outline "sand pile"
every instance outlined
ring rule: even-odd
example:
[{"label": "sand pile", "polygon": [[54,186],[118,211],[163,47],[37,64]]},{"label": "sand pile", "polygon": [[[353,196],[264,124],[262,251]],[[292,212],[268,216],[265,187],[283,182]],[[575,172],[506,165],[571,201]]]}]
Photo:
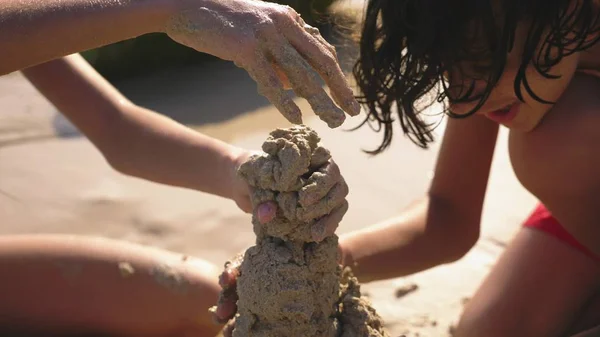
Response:
[{"label": "sand pile", "polygon": [[331,336],[385,336],[380,318],[367,300],[361,296],[359,283],[348,268],[343,270],[339,263],[338,236],[332,235],[319,242],[312,240],[312,228],[318,218],[332,211],[335,206],[326,197],[317,202],[323,195],[331,195],[335,181],[325,168],[331,158],[329,151],[319,145],[320,139],[316,132],[305,126],[296,126],[273,131],[263,145],[264,154],[253,157],[240,167],[239,174],[252,186],[252,202],[255,207],[264,201],[275,201],[279,207],[277,216],[267,224],[260,224],[255,213],[252,226],[257,237],[256,244],[245,252],[237,283],[238,301],[234,337]]}]

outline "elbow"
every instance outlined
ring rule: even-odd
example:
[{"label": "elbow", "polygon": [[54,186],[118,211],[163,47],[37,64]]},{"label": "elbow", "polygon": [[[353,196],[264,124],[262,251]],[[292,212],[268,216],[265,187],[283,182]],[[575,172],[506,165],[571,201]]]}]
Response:
[{"label": "elbow", "polygon": [[480,232],[481,212],[475,208],[467,207],[466,209],[447,199],[429,195],[429,228],[434,237],[438,247],[444,247],[440,250],[439,258],[441,263],[452,263],[461,259],[472,249],[479,239]]},{"label": "elbow", "polygon": [[133,175],[132,165],[130,164],[132,155],[128,155],[128,143],[121,141],[119,135],[114,133],[109,137],[110,141],[96,143],[96,145],[108,165],[114,170],[122,174],[130,176]]},{"label": "elbow", "polygon": [[476,244],[479,238],[479,223],[475,224],[470,224],[466,225],[461,223],[460,228],[454,228],[450,235],[445,235],[446,247],[444,254],[444,263],[453,263],[462,259]]},{"label": "elbow", "polygon": [[117,156],[108,151],[103,153],[104,158],[108,164],[113,170],[118,172],[122,174],[128,175],[127,171],[128,171],[127,167],[123,163],[121,160],[117,159]]},{"label": "elbow", "polygon": [[96,133],[102,136],[91,137],[92,141],[101,153],[109,166],[114,170],[125,175],[134,175],[134,165],[132,165],[135,155],[132,143],[131,135],[136,133],[123,116],[128,106],[122,104],[116,113],[111,114],[111,118],[104,121],[102,130]]},{"label": "elbow", "polygon": [[114,170],[124,175],[131,176],[136,176],[132,166],[128,163],[130,159],[123,155],[123,151],[116,149],[107,149],[102,152],[104,158],[110,167]]}]

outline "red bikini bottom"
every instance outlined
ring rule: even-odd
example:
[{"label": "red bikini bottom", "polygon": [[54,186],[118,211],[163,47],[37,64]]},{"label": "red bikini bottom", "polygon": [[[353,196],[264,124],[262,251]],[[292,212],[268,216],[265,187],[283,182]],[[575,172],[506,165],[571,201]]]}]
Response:
[{"label": "red bikini bottom", "polygon": [[583,245],[576,240],[552,215],[546,207],[540,203],[530,216],[525,222],[523,226],[540,230],[554,237],[580,251],[600,263],[600,256],[598,256],[593,253]]}]

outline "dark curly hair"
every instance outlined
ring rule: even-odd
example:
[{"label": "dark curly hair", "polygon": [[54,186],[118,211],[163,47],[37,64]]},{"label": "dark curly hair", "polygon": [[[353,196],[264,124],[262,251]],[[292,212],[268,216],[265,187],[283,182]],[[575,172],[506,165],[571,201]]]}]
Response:
[{"label": "dark curly hair", "polygon": [[[588,48],[600,39],[599,0],[369,0],[367,6],[360,39],[360,54],[353,70],[360,91],[357,100],[368,108],[367,118],[358,126],[369,124],[376,127],[378,132],[383,129],[383,141],[379,147],[368,153],[377,154],[388,148],[392,140],[394,119],[392,109],[396,108],[402,130],[414,143],[425,149],[434,139],[432,132],[435,126],[423,119],[423,111],[434,102],[443,102],[443,112],[451,117],[466,117],[477,111],[483,104],[504,71],[507,55],[512,50],[518,23],[527,23],[528,30],[523,48],[522,61],[514,83],[516,95],[523,102],[522,87],[537,101],[551,103],[536,95],[529,86],[525,73],[527,65],[533,65],[540,74],[549,79],[559,78],[549,70],[565,57]],[[475,108],[466,115],[455,115],[447,109],[447,102],[478,102]],[[462,79],[459,91],[449,86],[453,81],[447,77],[458,70]],[[483,80],[488,84],[483,92],[474,93],[474,79]],[[461,66],[469,64],[470,73]]]}]

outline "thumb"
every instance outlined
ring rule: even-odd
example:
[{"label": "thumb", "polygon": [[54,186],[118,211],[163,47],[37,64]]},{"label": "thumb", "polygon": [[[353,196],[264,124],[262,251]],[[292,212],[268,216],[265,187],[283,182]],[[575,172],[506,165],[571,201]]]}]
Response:
[{"label": "thumb", "polygon": [[275,218],[277,211],[277,205],[275,202],[271,201],[267,201],[259,205],[258,204],[257,211],[256,211],[259,222],[263,224],[267,223],[271,221]]}]

